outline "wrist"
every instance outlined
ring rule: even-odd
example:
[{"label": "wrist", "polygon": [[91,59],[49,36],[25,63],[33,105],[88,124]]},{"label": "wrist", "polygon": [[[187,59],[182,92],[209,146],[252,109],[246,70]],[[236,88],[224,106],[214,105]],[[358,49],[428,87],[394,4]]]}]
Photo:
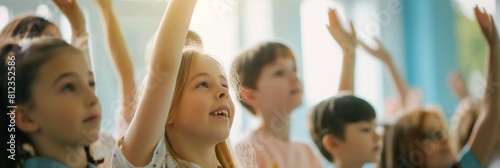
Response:
[{"label": "wrist", "polygon": [[106,13],[107,12],[111,12],[113,8],[110,6],[106,5],[102,5],[98,4],[100,11]]}]

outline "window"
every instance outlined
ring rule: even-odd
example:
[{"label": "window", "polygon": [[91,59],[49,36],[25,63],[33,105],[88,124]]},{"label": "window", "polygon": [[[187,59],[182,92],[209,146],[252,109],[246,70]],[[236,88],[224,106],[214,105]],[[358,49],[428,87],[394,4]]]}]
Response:
[{"label": "window", "polygon": [[[370,1],[364,1],[349,8],[337,2],[322,0],[316,1],[304,1],[301,8],[302,40],[302,46],[304,82],[306,105],[311,107],[323,100],[336,94],[338,89],[342,66],[343,57],[341,48],[331,36],[325,26],[329,24],[327,12],[329,7],[336,9],[346,29],[348,26],[347,20],[344,15],[346,11],[350,11],[355,26],[358,38],[363,38],[361,34],[368,37],[379,34],[380,24],[363,24],[371,20],[371,16],[366,13],[371,8],[377,7],[377,3],[367,3]],[[364,99],[370,103],[375,109],[379,118],[383,116],[384,109],[383,80],[383,68],[380,62],[359,49],[356,50],[355,89],[356,96]]]},{"label": "window", "polygon": [[4,29],[2,28],[7,25],[9,21],[9,11],[7,7],[2,5],[0,5],[0,29]]}]

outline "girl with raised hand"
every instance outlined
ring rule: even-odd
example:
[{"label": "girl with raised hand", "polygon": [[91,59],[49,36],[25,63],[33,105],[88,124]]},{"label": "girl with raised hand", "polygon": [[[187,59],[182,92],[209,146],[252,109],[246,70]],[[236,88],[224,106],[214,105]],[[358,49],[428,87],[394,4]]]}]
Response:
[{"label": "girl with raised hand", "polygon": [[468,141],[461,150],[458,161],[455,158],[449,143],[444,119],[440,113],[427,110],[420,110],[408,113],[404,115],[396,122],[392,135],[390,152],[385,152],[392,161],[381,167],[440,167],[444,168],[453,167],[486,167],[492,158],[494,154],[495,147],[498,142],[498,129],[494,129],[500,127],[500,115],[499,111],[500,107],[500,85],[498,84],[500,81],[500,42],[496,28],[493,19],[490,15],[475,6],[475,14],[489,47],[489,52],[487,70],[487,79],[485,95],[480,105],[480,112]]},{"label": "girl with raised hand", "polygon": [[158,29],[148,74],[145,81],[144,92],[140,98],[138,106],[129,128],[123,139],[119,141],[113,156],[113,166],[118,167],[198,167],[211,168],[222,167],[227,168],[236,167],[227,142],[234,115],[234,107],[228,92],[228,82],[220,64],[212,58],[194,50],[187,49],[183,51],[185,41],[196,0],[171,0],[168,6]]}]

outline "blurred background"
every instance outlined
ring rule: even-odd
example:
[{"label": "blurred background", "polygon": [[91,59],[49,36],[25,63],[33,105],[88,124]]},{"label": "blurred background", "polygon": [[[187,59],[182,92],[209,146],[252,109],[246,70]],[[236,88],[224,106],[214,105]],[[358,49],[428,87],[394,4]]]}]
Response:
[{"label": "blurred background", "polygon": [[[352,19],[356,28],[358,38],[375,47],[374,37],[379,38],[392,56],[397,68],[406,79],[411,87],[424,93],[422,99],[424,105],[439,108],[449,120],[458,103],[448,84],[449,75],[454,72],[462,73],[472,97],[480,97],[484,89],[484,69],[487,51],[485,42],[473,14],[473,6],[478,5],[493,14],[496,22],[500,22],[500,2],[493,0],[199,0],[190,29],[201,35],[205,52],[221,60],[229,71],[233,59],[242,49],[265,40],[277,40],[284,41],[292,47],[297,57],[300,77],[304,84],[304,104],[293,113],[291,135],[293,139],[307,142],[312,145],[306,125],[306,119],[310,108],[321,100],[336,94],[340,77],[343,56],[340,48],[330,35],[325,27],[328,23],[327,8],[336,8],[344,19],[344,27],[348,28],[346,19]],[[138,85],[145,75],[146,60],[144,56],[147,43],[155,32],[168,0],[114,0],[114,7],[133,60]],[[96,75],[97,93],[102,105],[103,118],[101,127],[103,131],[111,132],[115,131],[114,118],[119,98],[116,78],[110,62],[97,5],[91,0],[80,0],[79,3],[86,16],[88,29],[91,36],[90,44],[93,67]],[[355,94],[371,103],[376,109],[379,122],[383,121],[386,115],[388,101],[397,95],[385,65],[361,49],[357,49],[357,55]],[[58,24],[65,39],[70,40],[71,30],[67,20],[50,0],[0,0],[0,29],[17,15],[34,12]],[[243,135],[257,126],[258,121],[235,101],[237,112],[231,135],[232,140],[237,141]]]}]

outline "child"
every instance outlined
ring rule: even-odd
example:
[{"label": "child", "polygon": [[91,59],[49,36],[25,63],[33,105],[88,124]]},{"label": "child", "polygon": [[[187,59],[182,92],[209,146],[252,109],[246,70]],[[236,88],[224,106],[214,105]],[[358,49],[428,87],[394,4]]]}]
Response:
[{"label": "child", "polygon": [[[86,61],[83,52],[60,39],[54,38],[42,38],[20,44],[8,44],[1,48],[0,53],[1,59],[6,61],[2,62],[1,75],[1,87],[2,91],[1,102],[2,108],[9,106],[18,106],[14,109],[5,109],[5,111],[15,112],[16,154],[15,167],[40,167],[44,168],[55,167],[67,168],[72,167],[94,167],[103,161],[97,161],[92,158],[89,145],[98,139],[99,135],[101,110],[99,102],[94,91],[94,79],[92,71],[87,64],[81,64]],[[7,92],[15,86],[15,103],[10,102],[8,98],[12,94]],[[16,73],[15,79],[13,78],[12,70]]]},{"label": "child", "polygon": [[[0,39],[15,37],[16,38],[35,38],[45,36],[50,36],[58,38],[62,38],[59,28],[53,23],[41,17],[33,15],[26,15],[24,16],[20,16],[14,19],[4,28],[0,34]],[[82,12],[75,0],[56,0],[53,1],[69,20],[72,31],[72,44],[78,46],[84,53],[87,62],[90,67],[91,64],[88,49],[88,35],[86,29],[86,22]],[[111,135],[105,132],[100,132],[99,140],[92,145],[95,156],[99,158],[105,158],[103,163],[99,166],[105,167],[109,167],[110,161],[109,157],[114,145],[116,142],[111,136]]]},{"label": "child", "polygon": [[[240,82],[241,88],[236,89],[240,99],[240,103],[261,121],[259,128],[253,131],[245,138],[237,144],[237,149],[247,150],[250,146],[255,152],[255,160],[259,168],[276,168],[309,167],[314,168],[321,167],[321,162],[315,155],[310,147],[306,143],[295,142],[290,140],[290,116],[293,110],[302,104],[302,86],[300,81],[296,74],[297,68],[295,57],[290,48],[283,44],[278,42],[264,42],[244,51],[235,60],[232,72],[236,73],[234,79]],[[247,151],[236,151],[239,153],[247,153]],[[239,158],[243,160],[246,158]]]},{"label": "child", "polygon": [[[118,139],[124,136],[128,128],[133,117],[133,114],[136,109],[134,99],[136,95],[137,91],[133,66],[130,53],[128,51],[124,38],[122,34],[112,6],[113,0],[95,0],[99,7],[108,45],[110,51],[111,59],[118,77],[119,88],[121,95],[121,104],[117,110],[115,119],[117,127],[114,137]],[[188,46],[194,44],[201,46],[201,38],[195,33],[189,30],[185,45]],[[154,41],[153,37],[147,45],[146,61],[150,63],[152,47]]]},{"label": "child", "polygon": [[[24,15],[16,18],[11,21],[4,27],[0,33],[0,39],[12,37],[23,38],[32,38],[44,36],[52,36],[58,38],[62,38],[61,32],[57,26],[53,23],[41,17],[33,15]],[[82,12],[76,0],[52,0],[61,11],[68,19],[70,23],[72,31],[72,44],[81,47],[86,55],[88,56],[88,34],[86,30],[86,21]],[[86,57],[86,61],[90,64],[90,58]]]},{"label": "child", "polygon": [[392,150],[388,157],[393,160],[382,167],[400,167],[404,166],[409,167],[415,166],[422,167],[441,167],[446,168],[451,166],[456,167],[485,167],[493,157],[495,146],[498,141],[498,130],[493,128],[500,128],[500,113],[498,113],[500,96],[498,81],[500,81],[500,54],[498,50],[500,42],[492,17],[482,11],[476,6],[474,10],[478,21],[484,35],[488,43],[490,51],[487,71],[489,78],[486,85],[486,91],[483,100],[480,105],[481,112],[480,113],[467,143],[462,149],[460,153],[459,162],[455,161],[451,148],[448,142],[444,119],[442,117],[440,113],[426,110],[420,110],[406,114],[397,121],[394,127],[393,134],[392,143],[388,143],[392,146]]},{"label": "child", "polygon": [[187,50],[183,52],[183,48],[192,14],[197,0],[170,0],[158,30],[148,74],[146,80],[144,93],[140,100],[135,114],[125,136],[119,141],[114,153],[113,161],[114,167],[203,167],[212,168],[219,167],[230,168],[238,166],[231,155],[227,141],[234,116],[234,107],[228,92],[228,83],[221,67],[215,60],[194,50]]},{"label": "child", "polygon": [[[330,98],[321,102],[313,108],[310,116],[309,125],[311,136],[316,145],[325,158],[336,166],[341,168],[348,167],[354,167],[361,168],[366,163],[376,162],[379,154],[380,147],[378,144],[380,137],[375,131],[376,125],[375,123],[376,115],[375,111],[369,103],[361,99],[351,95],[344,95],[343,93],[338,96]],[[347,32],[341,26],[337,14],[335,10],[330,10],[329,13],[330,24],[328,28],[333,38],[337,41],[344,51],[344,56],[342,72],[340,83],[339,92],[348,92],[353,93],[354,89],[354,79],[355,57],[356,35],[351,21],[351,32]]]},{"label": "child", "polygon": [[330,98],[321,102],[313,108],[310,119],[310,132],[313,140],[325,158],[336,166],[341,168],[346,167],[356,167],[361,168],[366,163],[376,162],[379,154],[380,147],[378,144],[380,137],[375,131],[376,126],[375,122],[376,116],[375,111],[369,103],[361,99],[351,95],[345,95]]}]

